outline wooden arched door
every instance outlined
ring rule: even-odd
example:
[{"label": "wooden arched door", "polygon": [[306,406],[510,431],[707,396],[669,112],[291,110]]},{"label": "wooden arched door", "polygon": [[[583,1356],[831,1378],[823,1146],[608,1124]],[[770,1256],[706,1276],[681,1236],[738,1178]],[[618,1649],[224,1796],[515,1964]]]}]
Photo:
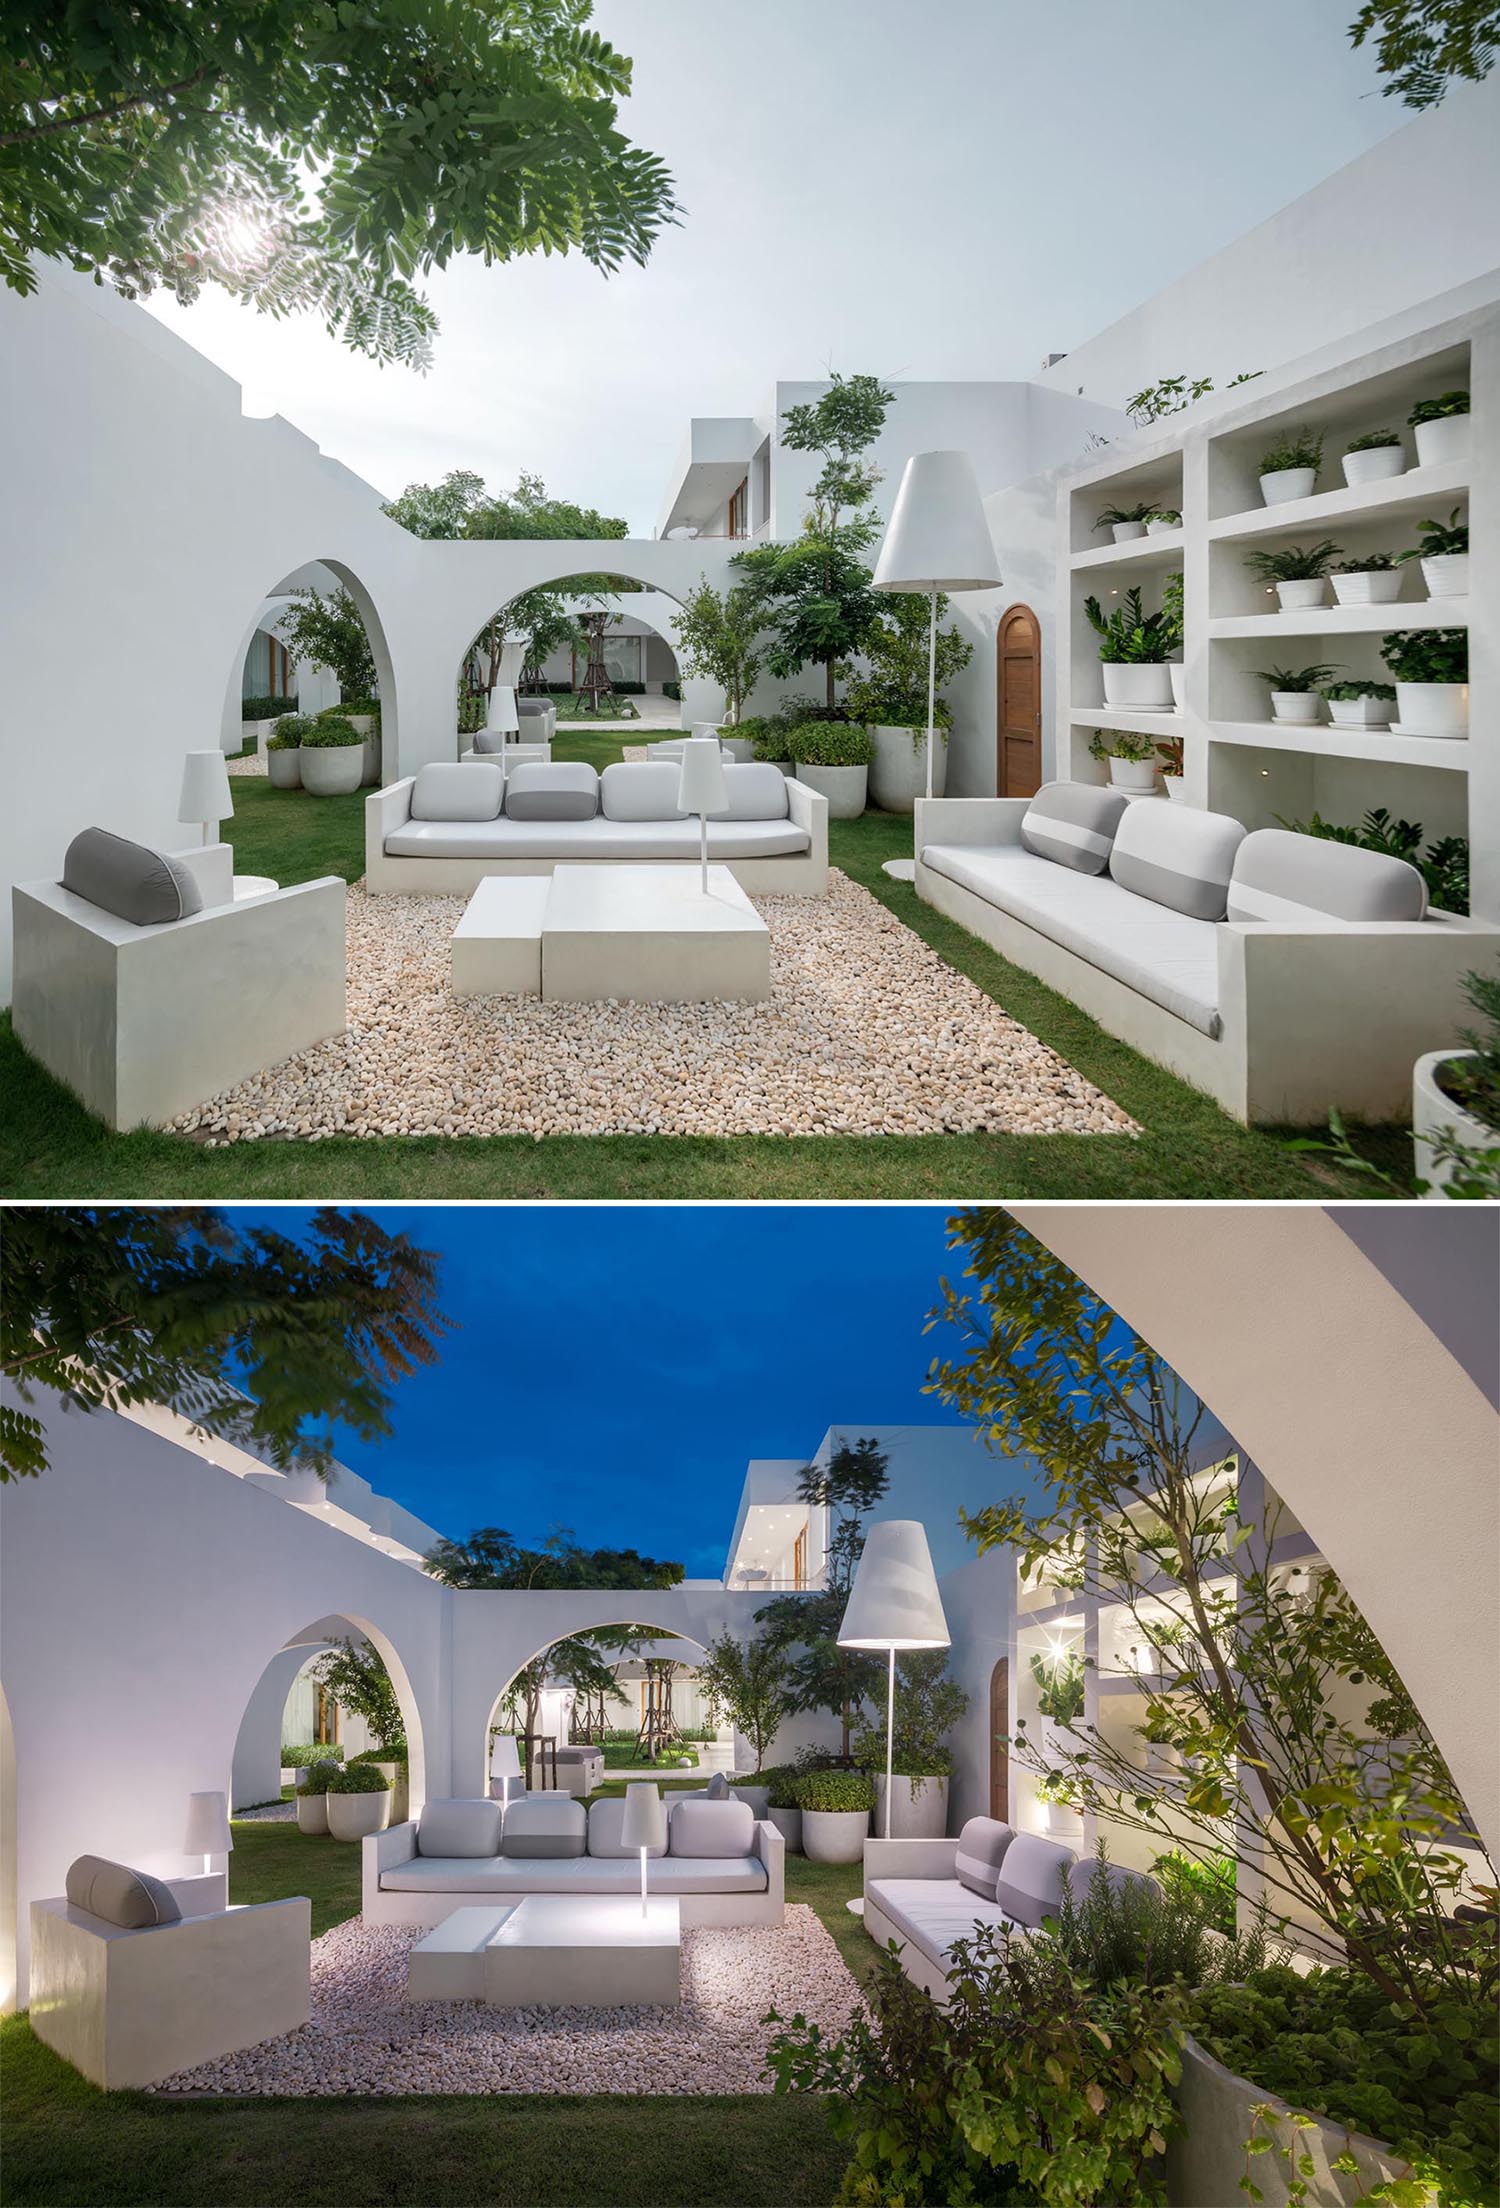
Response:
[{"label": "wooden arched door", "polygon": [[1009,1823],[1008,1777],[1008,1660],[1002,1658],[994,1667],[990,1679],[989,1710],[990,1758],[989,1763],[989,1815],[999,1821]]},{"label": "wooden arched door", "polygon": [[1008,608],[1000,620],[997,643],[997,793],[1003,797],[1028,797],[1036,793],[1042,778],[1040,629],[1036,615],[1025,604]]}]

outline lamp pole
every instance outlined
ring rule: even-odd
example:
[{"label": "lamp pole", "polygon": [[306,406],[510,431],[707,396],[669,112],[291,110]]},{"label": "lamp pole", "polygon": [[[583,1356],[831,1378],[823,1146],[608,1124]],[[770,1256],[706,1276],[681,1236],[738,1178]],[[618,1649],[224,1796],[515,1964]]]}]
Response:
[{"label": "lamp pole", "polygon": [[896,1651],[893,1644],[889,1650],[887,1725],[887,1750],[886,1769],[887,1785],[884,1809],[884,1838],[891,1838],[891,1826],[893,1783],[893,1744],[896,1667]]},{"label": "lamp pole", "polygon": [[933,795],[933,749],[935,734],[935,656],[938,590],[934,583],[930,593],[930,610],[928,672],[928,707],[926,741],[926,795],[930,800]]}]

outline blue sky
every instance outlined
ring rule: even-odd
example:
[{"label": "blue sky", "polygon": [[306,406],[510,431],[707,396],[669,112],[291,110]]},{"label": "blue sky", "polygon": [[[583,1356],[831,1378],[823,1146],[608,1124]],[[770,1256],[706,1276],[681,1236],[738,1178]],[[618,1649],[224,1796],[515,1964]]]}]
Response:
[{"label": "blue sky", "polygon": [[[394,1437],[374,1449],[340,1436],[339,1456],[375,1486],[453,1537],[493,1523],[532,1543],[556,1524],[571,1526],[585,1545],[629,1546],[682,1560],[690,1577],[720,1572],[748,1458],[810,1455],[829,1425],[960,1423],[920,1389],[937,1340],[920,1331],[944,1273],[953,1274],[943,1207],[486,1207],[367,1207],[384,1226],[440,1253],[442,1305],[459,1323],[438,1364],[402,1383],[394,1396]],[[248,1211],[240,1215],[293,1232],[298,1213]]]}]

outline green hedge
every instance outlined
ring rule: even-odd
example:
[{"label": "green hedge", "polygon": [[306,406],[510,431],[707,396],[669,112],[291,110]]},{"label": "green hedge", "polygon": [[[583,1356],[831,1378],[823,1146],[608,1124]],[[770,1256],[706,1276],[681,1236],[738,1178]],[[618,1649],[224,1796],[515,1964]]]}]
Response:
[{"label": "green hedge", "polygon": [[363,744],[364,739],[347,718],[340,716],[329,716],[307,723],[300,734],[300,748],[349,748]]},{"label": "green hedge", "polygon": [[281,1763],[284,1768],[296,1768],[305,1767],[319,1761],[343,1762],[345,1751],[341,1745],[335,1744],[300,1743],[296,1744],[283,1744],[281,1751]]},{"label": "green hedge", "polygon": [[297,700],[292,697],[262,696],[242,698],[242,721],[253,721],[272,718],[297,711]]},{"label": "green hedge", "polygon": [[351,1794],[368,1794],[390,1790],[392,1782],[388,1775],[369,1762],[356,1762],[331,1770],[327,1789],[328,1793]]},{"label": "green hedge", "polygon": [[874,741],[868,729],[860,723],[822,721],[800,723],[787,733],[787,755],[797,763],[837,767],[868,766],[874,755]]}]

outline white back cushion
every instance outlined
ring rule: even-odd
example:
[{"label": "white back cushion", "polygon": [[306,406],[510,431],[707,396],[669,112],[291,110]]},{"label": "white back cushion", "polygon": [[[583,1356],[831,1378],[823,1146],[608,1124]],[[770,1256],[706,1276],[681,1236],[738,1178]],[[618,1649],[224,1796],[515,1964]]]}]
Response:
[{"label": "white back cushion", "polygon": [[681,769],[676,762],[619,762],[606,767],[600,779],[601,810],[607,818],[617,821],[660,821],[687,817],[676,801]]},{"label": "white back cushion", "polygon": [[410,817],[414,820],[491,820],[499,817],[504,797],[505,779],[501,765],[478,760],[465,762],[433,762],[418,769],[411,796]]},{"label": "white back cushion", "polygon": [[967,1819],[958,1838],[955,1865],[956,1875],[961,1883],[988,1900],[994,1900],[997,1882],[1003,1860],[1014,1838],[1013,1828],[1006,1823],[983,1816]]},{"label": "white back cushion", "polygon": [[1417,869],[1404,860],[1300,833],[1272,828],[1249,833],[1237,851],[1228,892],[1228,917],[1235,920],[1264,921],[1333,918],[1357,922],[1409,922],[1424,919],[1429,905],[1425,880]]},{"label": "white back cushion", "polygon": [[728,803],[725,813],[713,817],[741,820],[784,819],[788,812],[787,779],[776,765],[766,762],[725,764],[724,772]]},{"label": "white back cushion", "polygon": [[420,1855],[447,1857],[493,1857],[500,1853],[502,1810],[500,1802],[484,1799],[448,1798],[428,1801],[420,1814],[417,1837],[417,1850]]},{"label": "white back cushion", "polygon": [[1159,800],[1145,799],[1130,804],[1116,831],[1109,862],[1109,873],[1121,886],[1149,900],[1205,921],[1218,921],[1226,916],[1228,887],[1235,857],[1247,831],[1231,817]]},{"label": "white back cushion", "polygon": [[[587,1838],[587,1852],[591,1858],[639,1858],[639,1848],[624,1846],[621,1836],[626,1805],[623,1797],[601,1799],[593,1804],[588,1811]],[[648,1847],[648,1857],[654,1859],[667,1854],[666,1843]]]},{"label": "white back cushion", "polygon": [[1118,826],[1129,802],[1119,790],[1082,783],[1058,782],[1044,785],[1032,799],[1021,822],[1021,842],[1032,852],[1070,869],[1091,875],[1105,871]]},{"label": "white back cushion", "polygon": [[711,1801],[701,1796],[680,1800],[671,1807],[668,1854],[703,1859],[747,1856],[753,1849],[755,1819],[749,1804],[739,1800]]},{"label": "white back cushion", "polygon": [[535,1859],[582,1857],[586,1848],[587,1821],[583,1803],[572,1797],[560,1793],[522,1798],[506,1809],[500,1852],[505,1856]]}]

